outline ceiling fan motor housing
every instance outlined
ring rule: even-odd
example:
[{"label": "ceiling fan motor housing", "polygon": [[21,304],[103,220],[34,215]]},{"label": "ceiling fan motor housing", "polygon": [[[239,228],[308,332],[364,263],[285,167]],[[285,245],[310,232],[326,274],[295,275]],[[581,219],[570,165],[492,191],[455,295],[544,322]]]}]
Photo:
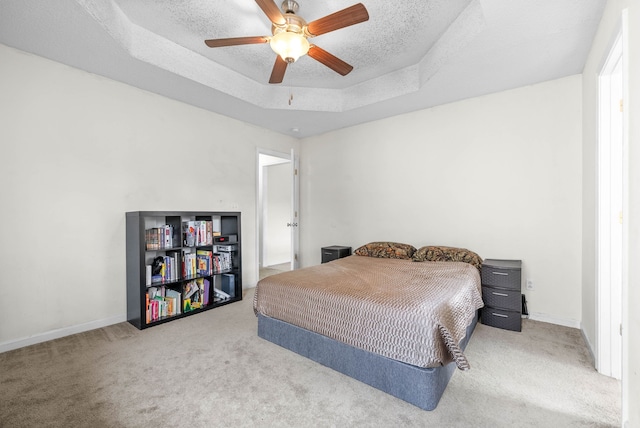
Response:
[{"label": "ceiling fan motor housing", "polygon": [[293,14],[297,13],[299,7],[298,3],[294,0],[284,0],[281,5],[281,8],[285,14],[288,13],[293,13]]}]

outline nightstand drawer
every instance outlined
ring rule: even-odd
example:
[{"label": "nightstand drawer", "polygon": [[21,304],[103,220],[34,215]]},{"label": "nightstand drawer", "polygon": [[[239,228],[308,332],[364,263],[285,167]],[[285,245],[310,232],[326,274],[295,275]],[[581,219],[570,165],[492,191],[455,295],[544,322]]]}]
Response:
[{"label": "nightstand drawer", "polygon": [[481,276],[482,284],[487,285],[510,289],[517,290],[521,290],[521,269],[515,269],[501,268],[488,265],[483,265],[482,267]]},{"label": "nightstand drawer", "polygon": [[522,301],[520,290],[500,289],[482,286],[482,298],[486,306],[490,306],[490,307],[516,311],[521,311]]},{"label": "nightstand drawer", "polygon": [[482,324],[494,327],[520,332],[522,323],[521,314],[520,312],[511,311],[488,307],[481,308],[481,318]]}]

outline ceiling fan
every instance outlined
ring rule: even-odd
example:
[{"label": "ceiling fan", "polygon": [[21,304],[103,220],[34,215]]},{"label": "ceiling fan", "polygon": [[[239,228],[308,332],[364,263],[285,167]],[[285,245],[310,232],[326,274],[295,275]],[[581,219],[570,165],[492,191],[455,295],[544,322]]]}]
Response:
[{"label": "ceiling fan", "polygon": [[296,14],[299,6],[295,0],[284,0],[281,6],[282,13],[273,0],[255,0],[272,23],[272,36],[257,36],[226,38],[205,40],[205,44],[211,48],[239,45],[251,44],[270,43],[272,49],[278,54],[270,77],[269,84],[282,83],[287,66],[306,54],[343,76],[352,71],[353,67],[335,56],[315,45],[309,43],[307,39],[369,20],[368,13],[362,2],[308,23]]}]

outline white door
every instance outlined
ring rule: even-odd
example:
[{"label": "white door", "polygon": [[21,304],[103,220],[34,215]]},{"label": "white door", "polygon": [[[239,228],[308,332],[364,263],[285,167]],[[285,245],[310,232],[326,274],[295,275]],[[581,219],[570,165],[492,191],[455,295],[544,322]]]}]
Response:
[{"label": "white door", "polygon": [[299,213],[299,160],[294,149],[291,149],[291,174],[292,180],[291,187],[292,185],[291,208],[291,220],[290,224],[291,230],[291,269],[294,270],[299,267],[299,260],[298,256],[299,252],[299,220],[300,222]]},{"label": "white door", "polygon": [[299,218],[298,199],[299,195],[298,172],[299,161],[293,149],[290,153],[281,153],[268,150],[258,149],[257,224],[258,234],[257,245],[258,255],[257,259],[258,271],[262,268],[285,263],[290,264],[290,269],[296,269],[299,265],[298,257],[299,239]]},{"label": "white door", "polygon": [[599,110],[598,173],[598,266],[597,274],[598,308],[597,370],[603,374],[619,379],[622,375],[622,296],[623,284],[626,279],[625,255],[626,239],[625,215],[626,203],[626,164],[624,151],[625,143],[624,86],[622,38],[618,37],[613,46],[599,77]]}]

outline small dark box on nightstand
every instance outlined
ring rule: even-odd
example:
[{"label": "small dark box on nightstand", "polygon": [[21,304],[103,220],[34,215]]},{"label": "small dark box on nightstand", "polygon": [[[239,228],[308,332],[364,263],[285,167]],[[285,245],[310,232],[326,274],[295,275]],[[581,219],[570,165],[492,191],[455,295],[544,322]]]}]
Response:
[{"label": "small dark box on nightstand", "polygon": [[345,246],[330,246],[321,248],[321,262],[324,263],[341,258],[346,257],[351,255],[351,247]]}]

